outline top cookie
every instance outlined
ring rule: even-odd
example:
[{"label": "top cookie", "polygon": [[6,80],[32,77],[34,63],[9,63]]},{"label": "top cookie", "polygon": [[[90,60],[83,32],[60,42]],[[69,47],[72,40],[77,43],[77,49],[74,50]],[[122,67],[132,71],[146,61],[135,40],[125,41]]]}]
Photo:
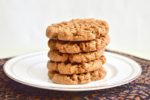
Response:
[{"label": "top cookie", "polygon": [[108,33],[109,29],[108,25],[105,21],[101,20],[91,19],[75,19],[67,22],[63,22],[51,25],[50,27],[49,25],[46,31],[46,34],[48,38],[52,39],[56,39],[66,41],[84,41],[93,40],[97,38],[101,38],[99,37],[104,36]]}]

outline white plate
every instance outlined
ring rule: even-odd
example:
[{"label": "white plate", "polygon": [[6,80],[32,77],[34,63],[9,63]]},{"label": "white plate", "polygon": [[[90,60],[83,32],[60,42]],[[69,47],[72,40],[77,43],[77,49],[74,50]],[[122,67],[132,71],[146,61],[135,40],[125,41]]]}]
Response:
[{"label": "white plate", "polygon": [[66,91],[83,91],[96,90],[110,88],[126,84],[136,79],[141,73],[141,67],[134,61],[128,58],[124,57],[120,55],[115,54],[106,52],[105,54],[107,59],[107,63],[104,66],[107,72],[107,74],[105,78],[101,80],[88,83],[89,84],[75,85],[66,85],[56,84],[49,80],[47,73],[47,68],[46,64],[48,59],[47,56],[47,52],[45,51],[46,52],[41,52],[29,54],[17,57],[14,58],[8,61],[4,66],[4,72],[5,72],[7,76],[16,81],[23,84],[39,88],[47,89],[51,90]]}]

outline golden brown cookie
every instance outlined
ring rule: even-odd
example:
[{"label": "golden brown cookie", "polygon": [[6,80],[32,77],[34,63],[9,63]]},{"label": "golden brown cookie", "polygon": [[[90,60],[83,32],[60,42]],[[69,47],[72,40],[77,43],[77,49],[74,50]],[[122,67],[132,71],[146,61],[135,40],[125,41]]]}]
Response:
[{"label": "golden brown cookie", "polygon": [[55,24],[52,25],[47,27],[46,34],[48,38],[52,39],[56,39],[66,41],[82,41],[93,40],[97,38],[101,38],[99,37],[104,36],[108,33],[109,29],[108,25],[105,21],[101,20],[91,19],[75,19],[70,21],[64,22],[63,22]]},{"label": "golden brown cookie", "polygon": [[104,54],[104,50],[100,50],[95,52],[85,53],[70,54],[61,53],[57,51],[52,51],[50,50],[48,54],[48,58],[49,57],[51,61],[56,62],[63,62],[78,63],[82,63],[89,62],[94,60],[101,59],[101,60],[103,63],[104,64],[106,60],[104,56],[101,56]]},{"label": "golden brown cookie", "polygon": [[96,70],[101,68],[101,67],[103,63],[103,61],[99,60],[94,60],[96,61],[92,61],[87,63],[74,64],[68,63],[58,63],[49,61],[47,65],[49,71],[52,72],[57,72],[61,74],[70,74],[68,75],[75,74],[79,74],[88,72]]},{"label": "golden brown cookie", "polygon": [[104,36],[106,37],[101,37],[101,38],[90,41],[78,42],[70,42],[62,41],[54,40],[50,39],[48,43],[48,46],[53,50],[57,50],[62,53],[77,53],[86,52],[90,52],[99,50],[103,49],[108,45],[110,40],[108,35]]},{"label": "golden brown cookie", "polygon": [[51,80],[55,83],[60,84],[72,85],[75,84],[73,85],[78,84],[84,84],[89,82],[98,80],[102,79],[106,76],[106,72],[104,68],[102,66],[102,68],[95,71],[90,72],[82,74],[78,74],[68,75],[63,75],[56,72],[49,72],[48,75]]}]

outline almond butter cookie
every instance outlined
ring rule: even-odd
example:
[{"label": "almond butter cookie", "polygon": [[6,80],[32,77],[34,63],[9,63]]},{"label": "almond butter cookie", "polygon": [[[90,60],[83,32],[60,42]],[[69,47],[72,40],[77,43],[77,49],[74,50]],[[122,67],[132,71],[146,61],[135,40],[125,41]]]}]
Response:
[{"label": "almond butter cookie", "polygon": [[108,45],[110,40],[108,35],[104,36],[106,37],[101,37],[101,38],[90,41],[78,42],[69,42],[54,40],[50,39],[52,40],[49,40],[48,45],[52,50],[57,50],[62,53],[72,53],[70,54],[75,53],[86,52],[90,52],[99,50],[103,49]]},{"label": "almond butter cookie", "polygon": [[48,58],[49,57],[51,61],[56,62],[63,62],[78,63],[82,63],[89,62],[95,60],[101,59],[102,63],[104,64],[106,60],[107,59],[103,56],[104,52],[104,48],[103,50],[95,51],[97,52],[83,53],[71,54],[61,53],[57,51],[52,51],[50,50],[48,54]]},{"label": "almond butter cookie", "polygon": [[99,60],[95,60],[87,63],[74,64],[68,63],[58,63],[49,61],[47,65],[49,71],[52,72],[57,72],[61,74],[65,74],[69,75],[74,74],[78,74],[85,73],[99,69],[102,67],[103,61]]},{"label": "almond butter cookie", "polygon": [[89,82],[98,80],[102,79],[106,76],[106,72],[104,68],[102,66],[101,69],[99,69],[95,71],[90,72],[82,74],[65,75],[60,74],[56,72],[48,72],[48,75],[51,80],[55,83],[60,84],[72,85],[81,84],[89,83]]},{"label": "almond butter cookie", "polygon": [[104,36],[108,33],[109,29],[108,25],[105,21],[101,20],[91,19],[75,19],[70,21],[58,23],[56,24],[52,24],[52,25],[47,27],[46,34],[48,38],[52,39],[56,39],[66,41],[84,41],[93,40],[97,38],[101,38],[99,37]]}]

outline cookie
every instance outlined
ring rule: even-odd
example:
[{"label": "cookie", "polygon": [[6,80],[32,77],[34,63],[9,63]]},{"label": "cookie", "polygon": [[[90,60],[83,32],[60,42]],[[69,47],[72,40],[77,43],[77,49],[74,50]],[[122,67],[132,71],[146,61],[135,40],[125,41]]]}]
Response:
[{"label": "cookie", "polygon": [[56,62],[63,62],[78,63],[82,63],[89,62],[94,60],[101,59],[102,63],[104,64],[106,60],[104,56],[103,55],[105,50],[103,49],[104,50],[95,51],[97,52],[83,53],[71,54],[61,53],[57,51],[54,51],[50,50],[48,54],[48,58],[49,57],[51,61]]},{"label": "cookie", "polygon": [[69,42],[54,40],[50,39],[48,43],[48,46],[53,50],[57,50],[62,53],[72,53],[70,54],[74,53],[89,52],[100,50],[106,47],[106,44],[107,46],[110,40],[108,35],[104,36],[106,37],[101,37],[101,38],[90,41],[78,42]]},{"label": "cookie", "polygon": [[82,84],[89,83],[89,82],[98,80],[102,79],[106,76],[106,72],[104,68],[102,67],[101,69],[87,73],[81,74],[66,75],[64,75],[54,72],[49,72],[48,75],[51,80],[55,83],[60,84],[73,85],[78,84]]},{"label": "cookie", "polygon": [[55,24],[52,25],[47,27],[46,34],[48,38],[52,39],[56,39],[66,41],[84,41],[93,40],[97,38],[101,38],[99,37],[104,36],[108,33],[109,29],[108,25],[105,21],[101,20],[91,19],[75,19],[70,21],[64,22],[63,22]]},{"label": "cookie", "polygon": [[67,75],[75,74],[79,74],[88,72],[96,70],[101,68],[101,67],[103,63],[103,61],[99,60],[95,60],[87,63],[74,64],[68,63],[58,63],[49,61],[47,64],[48,70],[51,72],[57,72],[61,74],[69,74]]}]

